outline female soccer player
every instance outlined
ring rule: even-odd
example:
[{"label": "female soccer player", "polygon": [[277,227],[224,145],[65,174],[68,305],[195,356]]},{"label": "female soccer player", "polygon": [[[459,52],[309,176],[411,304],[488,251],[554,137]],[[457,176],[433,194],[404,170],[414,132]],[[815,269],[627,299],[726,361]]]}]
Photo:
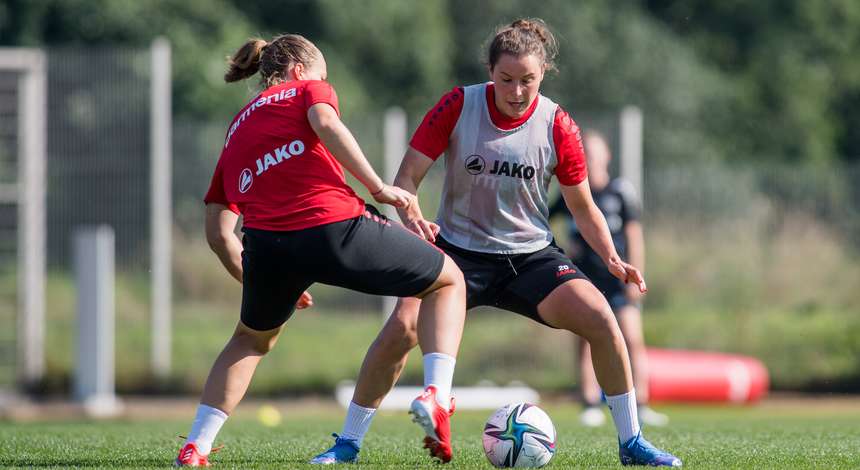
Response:
[{"label": "female soccer player", "polygon": [[[262,357],[274,346],[282,326],[296,308],[309,306],[312,300],[306,289],[315,282],[340,286],[372,294],[422,298],[421,313],[418,317],[418,339],[423,351],[428,384],[449,391],[465,313],[465,287],[461,272],[453,261],[433,245],[387,219],[361,200],[345,182],[342,164],[368,189],[376,201],[404,208],[417,203],[413,194],[383,183],[366,160],[353,136],[340,120],[336,94],[326,80],[326,63],[320,51],[302,36],[287,33],[270,41],[250,40],[234,54],[224,80],[232,83],[260,72],[265,89],[233,118],[206,198],[206,227],[208,242],[229,272],[244,285],[240,319],[233,335],[211,368],[190,434],[175,463],[180,466],[206,466],[215,435],[242,398]],[[244,218],[242,241],[233,233],[240,213]]]},{"label": "female soccer player", "polygon": [[[617,319],[630,354],[633,379],[637,393],[639,421],[644,424],[660,426],[668,424],[668,417],[648,407],[648,387],[649,373],[642,324],[640,301],[641,294],[635,286],[625,284],[607,272],[598,254],[590,248],[572,219],[561,197],[550,209],[550,218],[557,214],[567,218],[570,228],[569,254],[574,262],[605,296]],[[583,142],[586,153],[592,198],[605,217],[615,246],[620,256],[642,271],[644,267],[644,239],[640,220],[641,204],[631,184],[622,178],[610,179],[609,166],[612,155],[605,137],[597,131],[585,131],[583,135]],[[600,406],[601,392],[593,371],[589,344],[578,337],[577,343],[581,396],[585,407],[580,417],[582,424],[591,427],[603,426],[606,418]]]},{"label": "female soccer player", "polygon": [[[542,20],[519,20],[500,28],[490,42],[487,63],[491,82],[451,90],[429,111],[413,137],[394,183],[414,194],[431,165],[445,151],[446,175],[437,224],[425,220],[416,204],[398,210],[406,226],[447,252],[462,269],[467,285],[467,308],[485,304],[515,312],[551,327],[565,329],[586,338],[591,345],[595,372],[605,392],[619,436],[621,464],[680,466],[681,460],[649,444],[641,435],[627,351],[618,324],[605,298],[554,244],[547,219],[547,191],[553,174],[560,181],[561,191],[584,236],[614,276],[645,291],[645,283],[638,269],[622,261],[616,252],[604,218],[592,200],[586,174],[586,166],[578,128],[566,112],[538,92],[545,72],[554,68],[556,42]],[[395,382],[415,341],[415,327],[420,300],[402,299],[366,355],[341,439],[351,441],[349,446],[339,443],[312,461],[326,463],[354,460],[374,410]],[[429,395],[427,399],[413,402],[412,411],[427,435],[425,442],[432,456],[447,462],[451,457],[450,441],[436,428],[446,426],[453,409]]]}]

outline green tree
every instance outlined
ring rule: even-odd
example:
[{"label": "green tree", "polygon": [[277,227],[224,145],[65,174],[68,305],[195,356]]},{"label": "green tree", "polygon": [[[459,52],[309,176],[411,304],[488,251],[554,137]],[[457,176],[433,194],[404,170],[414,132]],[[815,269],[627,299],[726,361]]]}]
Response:
[{"label": "green tree", "polygon": [[702,57],[737,78],[738,95],[732,106],[732,120],[719,130],[724,137],[735,139],[742,150],[741,157],[751,154],[761,157],[823,163],[840,158],[860,160],[860,134],[856,131],[860,121],[860,63],[856,59],[860,44],[860,3],[852,0],[816,1],[790,0],[765,0],[754,2],[735,0],[716,2],[701,0],[648,0],[643,3],[652,14],[691,44]]},{"label": "green tree", "polygon": [[225,69],[224,56],[241,45],[251,31],[250,23],[227,0],[150,0],[146,1],[124,0],[8,0],[0,17],[0,44],[21,46],[73,47],[80,46],[148,47],[156,36],[166,36],[173,45],[174,110],[180,116],[209,117],[231,114],[235,111],[236,103],[248,91],[239,87],[225,88],[222,77]]},{"label": "green tree", "polygon": [[725,144],[710,132],[710,127],[725,116],[725,103],[730,102],[734,92],[731,80],[715,67],[709,66],[698,59],[691,47],[678,40],[674,33],[630,2],[618,0],[573,2],[554,0],[526,4],[515,1],[466,0],[449,2],[451,12],[481,11],[482,15],[454,14],[453,18],[457,43],[455,70],[461,82],[486,81],[486,43],[496,26],[523,17],[539,17],[545,20],[561,42],[558,60],[559,74],[548,76],[543,85],[543,92],[563,105],[576,118],[581,111],[586,118],[578,121],[582,127],[594,126],[586,119],[592,111],[617,110],[628,104],[639,105],[645,113],[645,147],[647,162],[718,158],[725,154]]}]

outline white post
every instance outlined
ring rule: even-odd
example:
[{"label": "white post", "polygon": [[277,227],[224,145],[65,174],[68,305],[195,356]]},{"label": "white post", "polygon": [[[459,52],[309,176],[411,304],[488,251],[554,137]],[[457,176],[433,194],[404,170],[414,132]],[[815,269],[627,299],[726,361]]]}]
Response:
[{"label": "white post", "polygon": [[638,198],[642,202],[643,190],[642,168],[643,164],[643,118],[641,109],[634,106],[627,106],[622,109],[620,120],[620,131],[621,135],[620,142],[620,169],[621,177],[631,182],[636,190]]},{"label": "white post", "polygon": [[[384,159],[383,178],[386,184],[392,184],[399,168],[400,163],[406,151],[407,143],[407,117],[404,109],[397,107],[391,107],[384,114]],[[397,301],[396,297],[384,297],[382,303],[383,319],[387,319],[392,312]],[[389,205],[383,205],[383,211],[388,217],[397,220],[396,209]]]},{"label": "white post", "polygon": [[74,254],[77,301],[77,358],[74,388],[74,398],[81,403],[89,413],[98,416],[113,415],[119,409],[115,395],[114,356],[115,322],[114,317],[114,264],[115,236],[112,228],[106,225],[79,228],[74,234]]},{"label": "white post", "polygon": [[45,366],[44,343],[45,330],[46,222],[45,202],[46,196],[46,152],[47,116],[46,56],[41,50],[24,50],[19,53],[19,67],[23,72],[19,78],[18,108],[19,112],[18,133],[21,139],[18,146],[19,183],[20,187],[18,203],[18,267],[19,271],[18,294],[19,303],[18,322],[18,383],[32,384],[42,379]]},{"label": "white post", "polygon": [[151,357],[153,373],[156,377],[163,378],[169,376],[171,361],[171,301],[172,297],[171,244],[172,219],[171,174],[171,125],[171,51],[169,42],[165,38],[159,37],[152,43],[151,52],[151,223],[151,234],[152,344]]}]

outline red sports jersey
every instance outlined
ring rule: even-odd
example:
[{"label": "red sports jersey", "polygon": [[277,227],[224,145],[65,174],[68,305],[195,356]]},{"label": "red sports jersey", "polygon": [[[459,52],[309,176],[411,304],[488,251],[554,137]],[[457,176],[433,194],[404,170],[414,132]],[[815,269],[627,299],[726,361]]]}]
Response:
[{"label": "red sports jersey", "polygon": [[310,106],[319,103],[328,103],[339,113],[337,97],[333,88],[326,81],[290,81],[267,89],[251,101],[233,120],[228,130],[223,149],[204,202],[225,204],[244,217],[244,225],[251,228],[276,231],[296,230],[340,221],[355,217],[364,212],[364,203],[346,183],[342,167],[320,140],[308,122],[307,113]]},{"label": "red sports jersey", "polygon": [[[448,93],[429,111],[411,139],[410,145],[423,154],[435,160],[448,148],[450,137],[457,123],[463,107],[463,87],[456,87]],[[577,185],[587,177],[586,161],[579,128],[567,112],[559,106],[553,122],[553,139],[558,162],[555,172],[560,183],[567,186]],[[493,84],[489,83],[486,89],[487,106],[493,125],[504,130],[511,130],[525,123],[535,111],[538,100],[535,99],[529,109],[521,118],[513,119],[502,114],[495,105]]]}]

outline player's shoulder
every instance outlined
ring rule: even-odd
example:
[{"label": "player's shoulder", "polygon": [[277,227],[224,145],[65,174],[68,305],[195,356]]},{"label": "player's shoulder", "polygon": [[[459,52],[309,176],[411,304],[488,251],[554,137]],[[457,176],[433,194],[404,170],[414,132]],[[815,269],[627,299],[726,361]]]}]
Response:
[{"label": "player's shoulder", "polygon": [[465,93],[464,88],[458,86],[445,93],[432,108],[428,112],[429,120],[427,121],[429,125],[433,125],[434,121],[441,119],[452,122],[459,116],[463,106]]},{"label": "player's shoulder", "polygon": [[465,94],[465,86],[456,86],[451,89],[443,94],[440,99],[439,102],[440,105],[449,105],[454,104],[458,102],[462,102]]},{"label": "player's shoulder", "polygon": [[634,200],[638,199],[635,187],[629,180],[621,177],[616,177],[609,182],[608,187],[611,191],[619,194],[626,200]]},{"label": "player's shoulder", "polygon": [[316,92],[320,92],[322,91],[334,93],[335,91],[333,86],[328,81],[322,80],[301,80],[299,81],[294,81],[286,82],[279,86],[281,86],[287,89],[294,88],[300,92],[305,91]]},{"label": "player's shoulder", "polygon": [[555,110],[553,116],[553,128],[565,135],[577,136],[579,139],[580,130],[579,126],[568,111],[561,106],[562,105],[555,104]]}]

